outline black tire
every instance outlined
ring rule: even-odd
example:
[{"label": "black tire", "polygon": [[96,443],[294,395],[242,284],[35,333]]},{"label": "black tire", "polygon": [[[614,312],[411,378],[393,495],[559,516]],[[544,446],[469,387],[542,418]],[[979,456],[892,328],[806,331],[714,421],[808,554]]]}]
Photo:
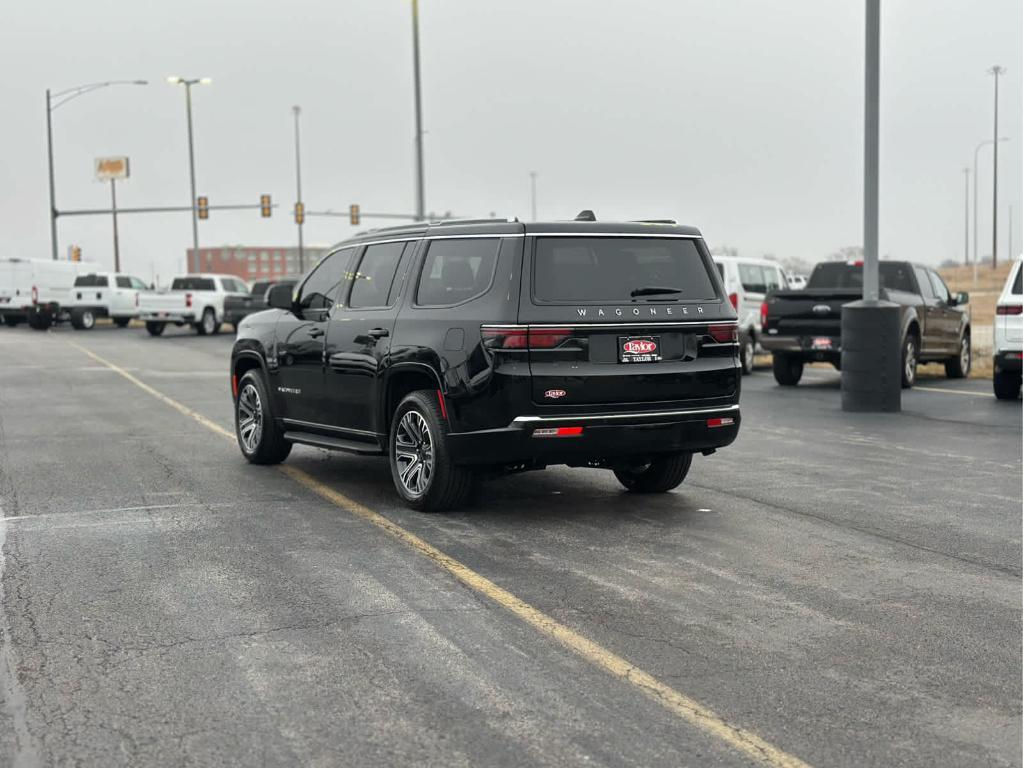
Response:
[{"label": "black tire", "polygon": [[152,336],[158,336],[162,335],[166,327],[166,323],[157,321],[147,321],[145,324],[147,332]]},{"label": "black tire", "polygon": [[691,467],[692,453],[682,453],[655,457],[650,462],[635,468],[622,468],[613,470],[620,483],[631,492],[642,493],[662,493],[670,491],[682,483]]},{"label": "black tire", "polygon": [[790,355],[774,353],[772,361],[773,374],[778,384],[784,386],[796,386],[800,380],[803,373],[804,365],[803,361]]},{"label": "black tire", "polygon": [[1015,400],[1020,397],[1021,385],[1023,381],[1023,374],[1019,371],[995,371],[993,378],[993,388],[996,398],[1002,400]]},{"label": "black tire", "polygon": [[[455,508],[463,504],[472,493],[477,475],[471,470],[454,464],[447,444],[448,422],[441,414],[436,393],[425,390],[411,393],[402,400],[393,415],[388,444],[388,456],[395,488],[404,503],[411,508],[425,512],[437,512]],[[399,447],[407,448],[402,458],[398,457]],[[419,437],[415,433],[415,429],[420,429]]]},{"label": "black tire", "polygon": [[752,333],[747,333],[740,337],[740,360],[742,372],[745,375],[752,374],[754,370],[755,338]]},{"label": "black tire", "polygon": [[21,319],[10,316],[5,316],[3,319],[4,324],[10,327],[16,327],[21,321]]},{"label": "black tire", "polygon": [[128,326],[131,321],[131,317],[120,317],[113,319],[114,324],[119,328],[124,328]]},{"label": "black tire", "polygon": [[972,361],[972,353],[970,333],[967,331],[963,335],[960,341],[960,351],[958,355],[948,359],[945,363],[946,376],[950,379],[966,378],[970,372]]},{"label": "black tire", "polygon": [[214,335],[218,332],[220,325],[216,320],[215,311],[211,308],[206,308],[203,312],[200,321],[194,324],[195,329],[199,335]]},{"label": "black tire", "polygon": [[236,437],[243,456],[251,463],[260,465],[277,464],[285,460],[291,451],[292,443],[284,439],[283,432],[273,415],[271,402],[261,373],[257,371],[249,371],[239,380],[238,393],[234,404]]},{"label": "black tire", "polygon": [[903,389],[911,388],[916,383],[919,352],[919,343],[916,335],[911,333],[907,335],[902,344],[901,371],[901,385]]},{"label": "black tire", "polygon": [[94,328],[96,320],[94,311],[88,309],[74,309],[71,313],[71,324],[77,330],[90,330]]},{"label": "black tire", "polygon": [[28,320],[29,326],[35,330],[45,331],[49,329],[53,323],[53,317],[48,311],[36,311],[30,310],[28,314]]}]

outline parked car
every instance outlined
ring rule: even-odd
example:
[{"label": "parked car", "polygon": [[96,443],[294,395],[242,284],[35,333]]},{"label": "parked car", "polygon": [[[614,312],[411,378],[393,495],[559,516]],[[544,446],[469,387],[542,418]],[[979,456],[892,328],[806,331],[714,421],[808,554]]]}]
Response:
[{"label": "parked car", "polygon": [[1021,369],[1023,362],[1023,257],[1013,265],[997,303],[994,330],[994,342],[993,346],[994,360],[993,388],[997,398],[1011,400],[1018,399],[1021,391]]},{"label": "parked car", "polygon": [[[823,262],[814,267],[805,290],[773,290],[762,306],[763,335],[762,346],[772,352],[774,376],[780,385],[795,385],[800,380],[805,362],[825,361],[839,368],[841,363],[841,310],[843,305],[862,298],[863,264],[858,262]],[[902,387],[911,387],[915,382],[918,362],[943,362],[949,379],[967,376],[971,362],[971,335],[967,293],[951,294],[941,277],[932,268],[903,261],[883,261],[879,263],[881,298],[899,304],[901,313]]]},{"label": "parked car", "polygon": [[807,277],[804,275],[788,275],[788,287],[793,290],[800,290],[805,288],[807,284]]},{"label": "parked car", "polygon": [[754,356],[761,338],[760,309],[767,292],[788,285],[787,275],[781,266],[771,260],[750,258],[715,256],[714,260],[723,281],[728,299],[738,315],[739,329],[740,357],[744,373],[752,373]]},{"label": "parked car", "polygon": [[239,323],[249,315],[267,308],[266,296],[269,289],[275,285],[285,283],[294,286],[298,278],[282,278],[284,279],[265,280],[254,282],[250,294],[244,296],[230,295],[225,298],[224,305],[224,324],[230,324],[237,330]]},{"label": "parked car", "polygon": [[160,336],[169,322],[177,326],[192,325],[199,335],[216,334],[224,320],[224,304],[227,296],[249,296],[249,288],[242,280],[230,275],[206,274],[191,274],[173,278],[169,291],[147,293],[140,297],[139,318],[145,322],[148,333],[154,336]]},{"label": "parked car", "polygon": [[80,330],[88,330],[93,328],[97,318],[110,317],[118,327],[126,327],[139,313],[140,296],[151,289],[139,278],[121,273],[107,272],[94,272],[77,276],[67,298],[66,304],[73,327]]},{"label": "parked car", "polygon": [[429,512],[459,505],[478,478],[558,464],[609,469],[633,492],[666,492],[684,481],[694,453],[709,454],[731,443],[738,433],[740,379],[735,316],[698,229],[663,223],[597,223],[586,211],[583,220],[556,223],[456,222],[374,230],[338,244],[294,289],[282,284],[269,289],[269,309],[242,320],[232,354],[231,375],[238,443],[246,460],[260,465],[282,462],[296,443],[388,457],[396,492],[408,506]]},{"label": "parked car", "polygon": [[25,320],[33,329],[46,330],[54,323],[68,319],[66,303],[70,289],[78,275],[96,271],[99,265],[87,262],[57,261],[50,259],[14,259],[0,260],[0,315],[5,325],[14,326]]}]

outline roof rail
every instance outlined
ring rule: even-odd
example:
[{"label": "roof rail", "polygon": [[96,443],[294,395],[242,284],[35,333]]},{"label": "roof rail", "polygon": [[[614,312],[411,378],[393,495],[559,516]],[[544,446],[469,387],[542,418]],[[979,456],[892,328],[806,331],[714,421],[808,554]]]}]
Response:
[{"label": "roof rail", "polygon": [[678,221],[670,219],[643,219],[641,220],[633,220],[632,224],[633,223],[661,224],[676,225]]},{"label": "roof rail", "polygon": [[487,218],[475,218],[445,219],[433,220],[428,222],[431,226],[442,225],[481,224],[486,223],[518,223],[518,217],[498,218],[500,217],[489,217]]}]

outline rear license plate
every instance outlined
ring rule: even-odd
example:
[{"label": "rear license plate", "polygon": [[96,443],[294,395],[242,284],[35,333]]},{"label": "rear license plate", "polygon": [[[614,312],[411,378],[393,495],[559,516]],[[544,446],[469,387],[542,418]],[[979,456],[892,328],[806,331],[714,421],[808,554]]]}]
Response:
[{"label": "rear license plate", "polygon": [[816,337],[812,339],[812,348],[815,350],[829,350],[833,348],[833,343],[831,337]]},{"label": "rear license plate", "polygon": [[618,338],[619,344],[619,363],[646,363],[661,361],[660,336],[626,336]]}]

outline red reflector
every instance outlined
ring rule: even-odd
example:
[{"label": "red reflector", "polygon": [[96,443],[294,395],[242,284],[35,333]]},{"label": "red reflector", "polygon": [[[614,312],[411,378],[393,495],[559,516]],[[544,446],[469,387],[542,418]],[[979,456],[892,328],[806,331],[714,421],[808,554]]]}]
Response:
[{"label": "red reflector", "polygon": [[734,292],[730,293],[728,297],[730,302],[734,309],[738,310],[738,294]]},{"label": "red reflector", "polygon": [[532,436],[541,438],[554,437],[569,437],[582,436],[584,427],[578,426],[573,426],[571,427],[562,427],[540,428],[534,429]]},{"label": "red reflector", "polygon": [[1009,315],[1013,316],[1023,314],[1023,305],[999,305],[996,309],[996,315]]},{"label": "red reflector", "polygon": [[734,425],[734,418],[730,417],[719,417],[707,419],[706,424],[708,428],[714,428]]},{"label": "red reflector", "polygon": [[718,343],[737,342],[737,326],[733,325],[710,325],[708,329],[708,334]]},{"label": "red reflector", "polygon": [[437,395],[442,416],[446,421],[448,417],[447,413],[445,400],[443,394],[441,390],[437,390]]},{"label": "red reflector", "polygon": [[237,398],[238,394],[238,379],[236,375],[232,375],[231,380],[232,392],[234,397]]},{"label": "red reflector", "polygon": [[186,307],[192,307],[192,294],[190,293],[186,293],[185,298],[185,303]]}]

